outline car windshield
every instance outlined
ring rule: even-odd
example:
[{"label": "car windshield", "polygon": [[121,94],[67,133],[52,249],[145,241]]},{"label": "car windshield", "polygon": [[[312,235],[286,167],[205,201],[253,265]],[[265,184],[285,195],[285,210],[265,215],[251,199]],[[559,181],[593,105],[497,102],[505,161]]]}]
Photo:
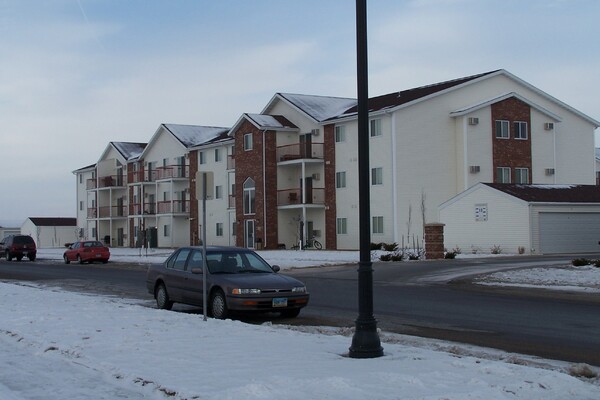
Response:
[{"label": "car windshield", "polygon": [[226,252],[207,252],[207,264],[210,274],[230,274],[253,273],[274,273],[272,269],[264,260],[254,253],[250,252],[242,252],[230,251]]}]

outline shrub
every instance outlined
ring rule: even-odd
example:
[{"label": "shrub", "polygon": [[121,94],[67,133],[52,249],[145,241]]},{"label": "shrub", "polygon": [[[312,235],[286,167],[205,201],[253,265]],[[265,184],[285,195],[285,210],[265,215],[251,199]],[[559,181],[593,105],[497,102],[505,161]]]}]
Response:
[{"label": "shrub", "polygon": [[397,243],[385,244],[387,243],[382,243],[382,246],[383,250],[392,252],[395,251],[398,246],[398,244]]},{"label": "shrub", "polygon": [[525,247],[523,246],[519,246],[518,249],[518,254],[520,254],[521,255],[525,253]]},{"label": "shrub", "polygon": [[502,248],[500,246],[496,245],[494,245],[490,250],[492,255],[493,254],[501,254],[502,252]]},{"label": "shrub", "polygon": [[600,259],[596,260],[594,262],[594,266],[600,268]]},{"label": "shrub", "polygon": [[572,265],[575,266],[584,266],[588,265],[592,263],[591,260],[584,258],[578,258],[573,260],[572,261]]},{"label": "shrub", "polygon": [[446,252],[444,258],[447,259],[455,259],[457,254],[455,251],[449,251],[451,252]]},{"label": "shrub", "polygon": [[451,250],[453,251],[452,252],[456,254],[454,255],[462,254],[462,249],[459,247],[457,246]]},{"label": "shrub", "polygon": [[371,242],[370,246],[370,250],[374,251],[375,250],[382,250],[383,246],[383,243],[375,243]]},{"label": "shrub", "polygon": [[380,256],[380,260],[383,261],[388,261],[392,260],[392,255],[390,254],[383,254]]},{"label": "shrub", "polygon": [[391,257],[391,261],[397,261],[395,262],[402,261],[403,261],[403,254],[399,253],[397,254],[393,254]]}]

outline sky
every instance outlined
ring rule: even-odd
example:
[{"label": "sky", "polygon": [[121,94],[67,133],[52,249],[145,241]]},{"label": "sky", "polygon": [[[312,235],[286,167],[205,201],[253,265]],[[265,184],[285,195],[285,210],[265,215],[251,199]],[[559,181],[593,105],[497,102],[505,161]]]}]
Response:
[{"label": "sky", "polygon": [[[231,127],[244,112],[259,113],[276,92],[356,97],[355,2],[350,0],[304,1],[261,0],[184,0],[0,0],[0,199],[0,225],[20,225],[26,217],[53,216],[73,217],[76,213],[75,178],[71,171],[96,163],[110,141],[148,142],[161,123]],[[370,0],[368,4],[369,95],[374,96],[502,68],[595,119],[600,120],[600,46],[597,17],[600,13],[600,1],[590,0]]]}]

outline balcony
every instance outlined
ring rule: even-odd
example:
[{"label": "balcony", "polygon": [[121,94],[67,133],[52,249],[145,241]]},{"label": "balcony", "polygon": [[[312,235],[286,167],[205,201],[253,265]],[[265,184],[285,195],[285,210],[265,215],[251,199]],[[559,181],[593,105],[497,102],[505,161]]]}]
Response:
[{"label": "balcony", "polygon": [[134,183],[155,182],[157,175],[157,170],[143,170],[141,171],[130,171],[128,174],[128,183]]},{"label": "balcony", "polygon": [[93,219],[97,218],[97,209],[95,208],[88,208],[87,211],[87,218],[89,219]]},{"label": "balcony", "polygon": [[277,147],[277,158],[280,162],[287,161],[305,159],[324,159],[324,147],[323,143],[314,143],[306,142],[304,143],[299,143],[282,146]]},{"label": "balcony", "polygon": [[91,178],[93,179],[87,179],[86,182],[86,189],[88,190],[92,190],[97,188],[97,182],[95,178]]},{"label": "balcony", "polygon": [[306,202],[302,203],[302,189],[300,188],[293,189],[279,190],[277,194],[277,202],[278,206],[300,205],[307,204],[312,204],[325,205],[325,189],[321,188],[315,188],[307,190]]},{"label": "balcony", "polygon": [[173,201],[164,201],[158,202],[158,214],[170,214],[185,213],[189,213],[190,205],[190,200],[175,200]]},{"label": "balcony", "polygon": [[232,209],[236,207],[236,197],[232,195],[229,195],[228,198],[228,208]]}]

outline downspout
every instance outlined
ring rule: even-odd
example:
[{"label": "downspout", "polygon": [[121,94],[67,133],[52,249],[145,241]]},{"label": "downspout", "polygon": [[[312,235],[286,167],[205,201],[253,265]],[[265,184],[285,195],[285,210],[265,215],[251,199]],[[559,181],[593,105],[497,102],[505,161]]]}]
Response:
[{"label": "downspout", "polygon": [[554,122],[553,129],[553,167],[555,170],[554,174],[553,175],[553,183],[556,184],[556,155],[557,157],[556,149],[557,145],[556,144],[557,137],[556,139],[556,128],[557,124],[555,123]]},{"label": "downspout", "polygon": [[[263,232],[262,236],[263,245],[263,249],[267,247],[266,224],[267,212],[266,197],[267,199],[266,192],[266,144],[265,139],[267,130],[262,130],[262,160],[263,166],[262,170],[263,174]],[[256,243],[256,237],[255,240]]]},{"label": "downspout", "polygon": [[393,112],[391,112],[391,116],[392,156],[392,189],[393,219],[394,223],[393,226],[394,242],[399,243],[398,220],[398,196],[397,173],[397,152],[396,119],[396,114]]},{"label": "downspout", "polygon": [[467,118],[463,115],[463,180],[464,178],[463,186],[463,190],[469,189],[468,188],[468,156],[467,135],[467,131],[468,127],[467,122]]}]

